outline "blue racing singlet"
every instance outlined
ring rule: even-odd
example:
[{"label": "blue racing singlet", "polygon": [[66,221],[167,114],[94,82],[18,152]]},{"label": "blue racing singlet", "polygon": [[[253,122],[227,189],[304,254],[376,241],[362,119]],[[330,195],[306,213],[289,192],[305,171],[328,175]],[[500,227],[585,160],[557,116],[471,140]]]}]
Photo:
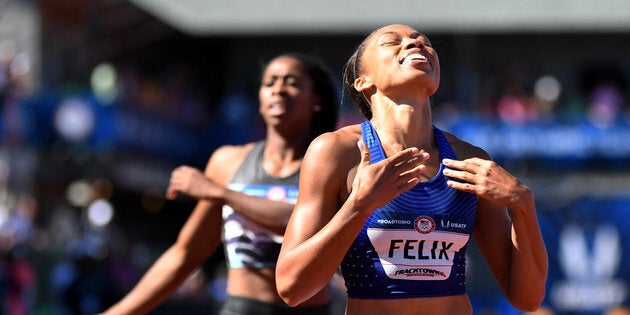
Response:
[{"label": "blue racing singlet", "polygon": [[[359,234],[344,257],[341,267],[349,298],[388,299],[458,295],[465,293],[465,250],[473,230],[477,206],[476,195],[455,190],[447,186],[447,177],[442,174],[445,165],[440,163],[439,171],[435,177],[403,193],[381,208],[376,209],[367,220]],[[387,158],[375,130],[368,120],[361,124],[363,139],[371,152],[371,164]],[[441,130],[433,126],[433,131],[439,150],[439,160],[446,158],[455,159],[455,154]]]},{"label": "blue racing singlet", "polygon": [[[227,263],[229,268],[242,268],[246,267],[263,268],[275,267],[277,261],[283,237],[252,221],[234,211],[230,206],[224,204],[223,211],[223,235],[222,235]],[[271,176],[265,172],[262,166],[263,154],[266,142],[260,140],[247,155],[228,185],[230,189],[252,196],[294,203],[297,199],[299,176],[299,171],[286,178],[279,178]]]}]

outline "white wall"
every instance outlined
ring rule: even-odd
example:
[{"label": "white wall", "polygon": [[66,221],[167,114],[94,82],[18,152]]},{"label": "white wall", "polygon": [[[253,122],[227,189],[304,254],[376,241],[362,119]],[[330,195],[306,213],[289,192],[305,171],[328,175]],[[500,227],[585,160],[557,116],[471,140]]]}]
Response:
[{"label": "white wall", "polygon": [[513,1],[491,0],[444,0],[438,1],[416,0],[265,0],[128,0],[160,18],[185,33],[203,35],[328,33],[365,33],[381,25],[395,23],[409,24],[427,32],[534,32],[601,31],[610,32],[630,30],[630,1],[622,0],[597,1],[593,0],[527,0]]}]

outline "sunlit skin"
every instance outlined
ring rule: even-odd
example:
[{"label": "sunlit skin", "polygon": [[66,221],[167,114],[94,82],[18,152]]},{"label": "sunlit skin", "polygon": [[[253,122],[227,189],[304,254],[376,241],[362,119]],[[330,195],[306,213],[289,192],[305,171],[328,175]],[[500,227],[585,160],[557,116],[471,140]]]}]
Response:
[{"label": "sunlit skin", "polygon": [[[442,161],[449,169],[444,174],[460,181],[448,181],[449,187],[478,195],[478,208],[473,236],[507,299],[517,308],[531,312],[539,307],[544,297],[548,265],[546,252],[538,224],[533,194],[530,189],[492,160],[485,151],[446,132],[447,139],[459,160],[439,160],[439,153],[432,131],[432,120],[429,97],[437,91],[440,78],[439,59],[427,36],[406,25],[390,25],[377,30],[367,37],[361,58],[364,71],[358,74],[353,86],[369,101],[372,114],[371,121],[377,132],[388,158],[371,166],[370,153],[362,141],[360,125],[352,125],[318,137],[309,147],[302,165],[299,198],[286,230],[285,237],[276,271],[280,296],[290,305],[297,305],[319,292],[337,270],[346,252],[373,210],[385,204],[403,192],[435,176]],[[467,294],[453,296],[397,299],[348,299],[347,315],[413,314],[472,314],[472,307]]]},{"label": "sunlit skin", "polygon": [[[254,142],[243,145],[226,145],[219,148],[211,155],[204,172],[189,166],[180,166],[173,171],[166,194],[168,199],[174,199],[181,194],[197,199],[198,203],[183,227],[176,241],[153,265],[129,294],[102,314],[145,314],[167,299],[204,261],[218,249],[221,243],[222,215],[222,206],[227,203],[238,213],[277,233],[282,235],[293,208],[293,204],[254,197],[226,188],[228,184],[249,151],[254,147]],[[300,61],[292,57],[282,56],[271,61],[264,71],[259,92],[259,111],[266,125],[266,145],[263,155],[263,168],[269,175],[281,178],[287,177],[298,171],[308,144],[309,130],[314,113],[321,108],[321,99],[313,89],[313,81],[304,70]],[[276,291],[275,272],[273,268],[228,268],[227,294],[249,298],[259,301],[275,303],[282,302]],[[323,288],[304,302],[302,306],[321,305],[330,302],[327,289]]]}]

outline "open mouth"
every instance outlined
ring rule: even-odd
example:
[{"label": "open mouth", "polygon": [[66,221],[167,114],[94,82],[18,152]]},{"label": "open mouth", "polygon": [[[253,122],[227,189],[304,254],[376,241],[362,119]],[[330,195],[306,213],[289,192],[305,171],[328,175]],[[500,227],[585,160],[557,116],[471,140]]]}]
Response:
[{"label": "open mouth", "polygon": [[406,56],[399,61],[403,65],[407,65],[418,62],[426,62],[429,60],[423,54],[419,53],[413,53]]},{"label": "open mouth", "polygon": [[284,114],[286,111],[286,107],[282,104],[278,103],[274,103],[269,106],[268,114],[272,116],[278,116]]}]

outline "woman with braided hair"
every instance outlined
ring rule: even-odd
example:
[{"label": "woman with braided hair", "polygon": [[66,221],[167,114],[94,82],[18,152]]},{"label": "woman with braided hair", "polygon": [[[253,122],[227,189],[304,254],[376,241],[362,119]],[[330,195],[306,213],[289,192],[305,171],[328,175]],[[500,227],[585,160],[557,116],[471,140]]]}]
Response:
[{"label": "woman with braided hair", "polygon": [[317,294],[340,267],[347,287],[347,315],[418,314],[472,314],[472,306],[466,294],[465,250],[472,236],[476,241],[498,283],[512,305],[522,310],[533,311],[539,307],[544,297],[548,264],[546,251],[539,228],[532,191],[492,160],[485,151],[433,126],[430,99],[438,88],[440,79],[439,59],[427,36],[406,25],[395,24],[380,28],[369,35],[359,46],[346,65],[344,79],[346,90],[365,117],[365,122],[322,135],[312,142],[303,161],[298,201],[287,227],[276,271],[278,293],[290,305],[297,305]]}]

